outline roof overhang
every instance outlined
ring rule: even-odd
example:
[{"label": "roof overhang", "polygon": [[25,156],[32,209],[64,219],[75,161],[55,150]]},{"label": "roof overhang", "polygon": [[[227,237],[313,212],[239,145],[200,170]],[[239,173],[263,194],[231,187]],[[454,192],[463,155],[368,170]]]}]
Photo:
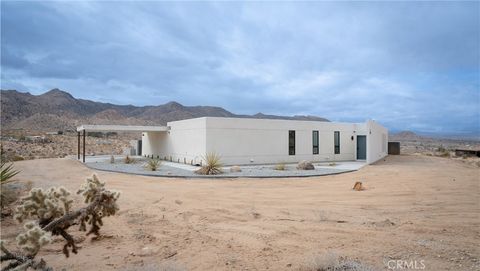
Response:
[{"label": "roof overhang", "polygon": [[82,131],[86,131],[109,132],[126,132],[130,131],[147,132],[165,132],[170,130],[170,127],[166,126],[141,126],[121,125],[82,125],[77,127],[78,132]]}]

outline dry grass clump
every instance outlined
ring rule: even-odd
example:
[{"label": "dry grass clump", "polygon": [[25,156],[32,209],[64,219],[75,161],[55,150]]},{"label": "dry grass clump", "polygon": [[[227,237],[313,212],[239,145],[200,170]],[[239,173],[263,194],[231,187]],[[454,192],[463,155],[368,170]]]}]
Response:
[{"label": "dry grass clump", "polygon": [[136,162],[136,161],[133,157],[132,159],[129,155],[126,155],[125,159],[124,157],[124,163],[127,164],[132,164]]},{"label": "dry grass clump", "polygon": [[17,155],[14,155],[12,159],[12,161],[21,161],[25,160],[25,158],[21,156]]},{"label": "dry grass clump", "polygon": [[211,152],[213,153],[207,153],[204,158],[205,162],[205,165],[204,165],[198,170],[194,172],[201,175],[215,175],[223,173],[221,167],[222,167],[221,160],[220,156],[218,154]]},{"label": "dry grass clump", "polygon": [[158,264],[155,263],[142,265],[141,267],[137,267],[137,266],[121,269],[119,270],[126,271],[177,271],[183,271],[188,270],[182,265],[173,261],[167,261],[162,263]]},{"label": "dry grass clump", "polygon": [[145,166],[148,169],[152,171],[156,171],[160,166],[161,165],[161,161],[158,159],[150,159]]},{"label": "dry grass clump", "polygon": [[275,170],[279,170],[281,171],[286,170],[286,166],[285,163],[281,162],[281,163],[276,164],[274,168]]},{"label": "dry grass clump", "polygon": [[353,260],[349,260],[343,257],[339,257],[336,253],[330,252],[322,254],[317,254],[312,256],[306,260],[305,264],[300,267],[300,271],[373,271],[374,269],[370,267]]},{"label": "dry grass clump", "polygon": [[437,153],[436,152],[436,156],[448,158],[451,156],[449,151],[445,150],[445,151]]}]

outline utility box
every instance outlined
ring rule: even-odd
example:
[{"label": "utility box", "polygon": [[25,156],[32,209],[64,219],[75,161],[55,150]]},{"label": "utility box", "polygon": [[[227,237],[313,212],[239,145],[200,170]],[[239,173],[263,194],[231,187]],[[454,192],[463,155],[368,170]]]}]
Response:
[{"label": "utility box", "polygon": [[400,155],[400,142],[388,142],[388,154],[391,155]]}]

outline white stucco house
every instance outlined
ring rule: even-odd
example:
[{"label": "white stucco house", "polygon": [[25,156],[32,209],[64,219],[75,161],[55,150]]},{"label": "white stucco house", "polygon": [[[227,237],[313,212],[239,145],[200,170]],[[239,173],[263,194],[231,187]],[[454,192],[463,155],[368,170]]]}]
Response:
[{"label": "white stucco house", "polygon": [[182,163],[193,164],[200,164],[206,153],[215,153],[221,156],[222,163],[226,165],[238,165],[259,164],[292,163],[304,160],[317,162],[324,161],[348,161],[363,160],[369,164],[373,163],[387,155],[387,147],[388,129],[371,120],[364,123],[340,123],[312,121],[265,119],[211,117],[197,118],[170,122],[161,129],[150,129],[142,131],[142,155],[156,157]]}]

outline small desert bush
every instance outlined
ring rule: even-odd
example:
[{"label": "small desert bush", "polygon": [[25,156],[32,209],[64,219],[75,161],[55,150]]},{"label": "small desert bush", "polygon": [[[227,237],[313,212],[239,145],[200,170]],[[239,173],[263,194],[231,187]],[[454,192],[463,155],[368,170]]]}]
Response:
[{"label": "small desert bush", "polygon": [[131,156],[127,155],[126,156],[124,159],[124,163],[126,164],[130,164],[135,163],[135,159],[130,157]]},{"label": "small desert bush", "polygon": [[447,151],[443,146],[444,145],[440,145],[437,149],[437,151],[443,153]]},{"label": "small desert bush", "polygon": [[280,171],[286,170],[286,166],[285,163],[281,162],[281,163],[276,164],[274,168],[276,170],[282,170]]},{"label": "small desert bush", "polygon": [[14,202],[18,199],[18,195],[16,191],[11,187],[8,185],[2,185],[0,195],[0,206],[2,209],[7,206]]},{"label": "small desert bush", "polygon": [[115,163],[115,159],[113,155],[111,155],[110,158],[110,163],[113,164]]},{"label": "small desert bush", "polygon": [[331,166],[333,166],[331,167],[338,165],[334,162],[332,162],[327,165]]},{"label": "small desert bush", "polygon": [[145,166],[148,169],[152,171],[156,171],[160,166],[161,165],[161,161],[158,159],[149,159],[149,160]]},{"label": "small desert bush", "polygon": [[435,156],[444,157],[448,157],[446,158],[450,157],[450,152],[446,150],[444,151],[439,153]]},{"label": "small desert bush", "polygon": [[17,155],[14,155],[12,159],[12,161],[21,161],[25,160],[25,158],[21,156]]},{"label": "small desert bush", "polygon": [[221,174],[222,172],[222,168],[221,159],[219,155],[213,152],[212,153],[208,153],[204,156],[205,164],[199,170],[195,171],[195,173],[203,175],[214,175]]},{"label": "small desert bush", "polygon": [[341,271],[373,271],[374,269],[357,261],[349,260],[343,257],[339,257],[336,253],[330,252],[326,252],[328,253],[314,255],[307,259],[300,269],[302,271]]}]

